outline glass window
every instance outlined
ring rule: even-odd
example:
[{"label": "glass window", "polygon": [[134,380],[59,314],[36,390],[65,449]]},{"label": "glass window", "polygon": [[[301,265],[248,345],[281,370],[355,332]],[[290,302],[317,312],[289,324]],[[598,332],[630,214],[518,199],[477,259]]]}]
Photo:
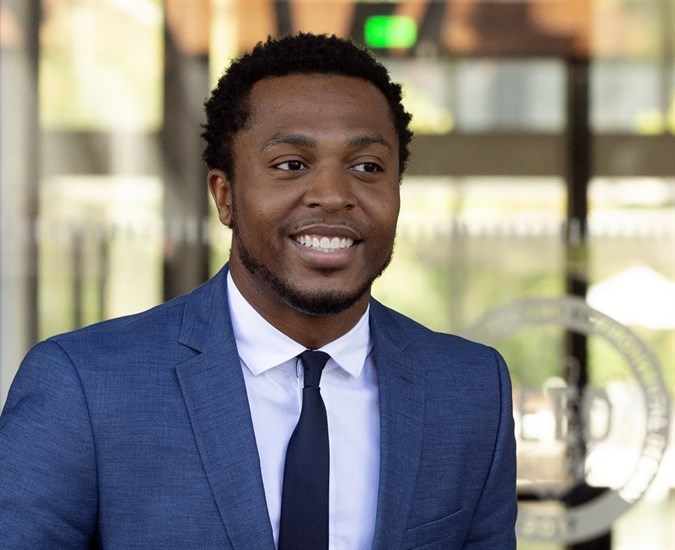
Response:
[{"label": "glass window", "polygon": [[63,176],[51,177],[42,184],[40,196],[40,219],[36,229],[39,252],[39,330],[41,338],[102,320],[144,310],[161,302],[162,245],[164,241],[164,228],[162,222],[162,189],[160,179],[153,177],[109,176]]},{"label": "glass window", "polygon": [[511,60],[485,59],[483,60],[464,60],[458,63],[458,92],[457,129],[469,132],[497,130],[518,130],[548,132],[559,132],[565,127],[565,71],[563,63],[557,60],[540,59],[536,60]]},{"label": "glass window", "polygon": [[[604,387],[615,407],[611,430],[590,458],[603,466],[594,468],[598,485],[620,486],[635,471],[640,455],[640,442],[649,427],[646,407],[655,413],[657,389],[661,387],[672,403],[675,380],[675,179],[641,178],[593,178],[590,188],[590,235],[588,248],[589,304],[624,325],[647,346],[661,372],[659,377],[655,369],[645,369],[643,373],[630,368],[632,361],[618,354],[605,342],[596,339],[589,348],[590,383],[597,387]],[[644,497],[613,525],[617,548],[670,548],[675,544],[673,530],[662,527],[671,524],[675,499],[672,493],[674,467],[671,443],[661,462],[661,467]],[[650,416],[649,423],[655,425],[655,418]],[[652,441],[658,443],[653,434]]]},{"label": "glass window", "polygon": [[613,60],[600,60],[593,61],[591,76],[592,127],[597,132],[624,132],[648,134],[656,134],[668,131],[673,132],[672,122],[669,126],[665,114],[668,109],[672,113],[672,104],[675,97],[675,87],[670,92],[670,102],[666,101],[668,94],[664,89],[664,66],[653,61]]},{"label": "glass window", "polygon": [[513,131],[554,132],[562,131],[565,121],[565,69],[562,61],[551,59],[528,60],[504,59],[442,60],[430,58],[396,59],[388,57],[385,61],[393,77],[404,85],[406,107],[413,115],[413,130],[421,134],[443,134],[453,130],[459,132]]},{"label": "glass window", "polygon": [[599,132],[624,132],[648,134],[675,132],[675,86],[673,61],[673,3],[667,0],[638,2],[631,0],[618,0],[611,2],[593,2],[592,113],[592,127]]},{"label": "glass window", "polygon": [[393,260],[389,268],[375,284],[374,295],[434,329],[452,332],[463,331],[494,306],[522,296],[560,294],[563,290],[564,258],[561,231],[564,215],[564,188],[562,180],[555,178],[477,177],[459,178],[406,176],[401,188],[401,211]]},{"label": "glass window", "polygon": [[44,4],[44,21],[41,31],[40,72],[40,104],[41,122],[44,128],[109,130],[114,129],[157,129],[161,122],[162,69],[161,65],[163,18],[159,0],[132,0],[74,1],[46,0]]}]

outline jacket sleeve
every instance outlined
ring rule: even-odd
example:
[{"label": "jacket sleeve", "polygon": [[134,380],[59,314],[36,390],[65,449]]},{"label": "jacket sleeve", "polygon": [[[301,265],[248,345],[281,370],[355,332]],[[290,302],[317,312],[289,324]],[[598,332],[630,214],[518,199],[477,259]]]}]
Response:
[{"label": "jacket sleeve", "polygon": [[516,475],[516,445],[515,441],[511,383],[506,365],[502,357],[495,351],[495,356],[499,375],[501,395],[500,420],[495,442],[491,467],[475,513],[464,550],[487,550],[491,549],[512,550],[516,548],[515,526],[517,514]]},{"label": "jacket sleeve", "polygon": [[32,349],[22,363],[10,390],[0,421],[0,548],[31,549],[87,548],[95,530],[97,513],[97,487],[95,450],[89,412],[80,379],[71,359],[57,343],[46,341]]}]

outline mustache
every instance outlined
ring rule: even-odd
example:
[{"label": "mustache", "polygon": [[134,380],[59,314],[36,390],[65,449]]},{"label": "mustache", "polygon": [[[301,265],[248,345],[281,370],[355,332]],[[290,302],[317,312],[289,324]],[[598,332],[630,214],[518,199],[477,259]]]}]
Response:
[{"label": "mustache", "polygon": [[343,215],[336,216],[324,215],[319,216],[313,216],[293,221],[289,228],[291,232],[298,232],[314,226],[331,226],[340,227],[351,230],[355,232],[360,233],[362,229],[362,225]]}]

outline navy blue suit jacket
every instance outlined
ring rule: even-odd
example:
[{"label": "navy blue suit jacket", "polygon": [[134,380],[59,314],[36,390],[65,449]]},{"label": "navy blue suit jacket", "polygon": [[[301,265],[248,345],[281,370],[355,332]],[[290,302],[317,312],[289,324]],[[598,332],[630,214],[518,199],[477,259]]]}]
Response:
[{"label": "navy blue suit jacket", "polygon": [[[225,270],[190,294],[140,314],[105,322],[41,342],[30,351],[18,371],[0,421],[0,549],[73,549],[99,546],[114,549],[203,549],[270,550],[274,548],[245,386],[228,312]],[[380,401],[381,449],[378,504],[373,549],[471,549],[506,550],[515,548],[515,447],[510,384],[504,361],[494,350],[456,337],[435,333],[372,300],[370,317]]]}]

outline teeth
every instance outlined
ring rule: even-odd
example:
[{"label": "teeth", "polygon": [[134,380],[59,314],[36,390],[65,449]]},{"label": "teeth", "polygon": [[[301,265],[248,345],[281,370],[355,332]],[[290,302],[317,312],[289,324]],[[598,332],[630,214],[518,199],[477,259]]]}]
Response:
[{"label": "teeth", "polygon": [[335,237],[331,238],[306,235],[302,235],[295,238],[298,243],[309,248],[316,249],[326,253],[328,253],[353,246],[353,239],[349,238],[343,238]]}]

